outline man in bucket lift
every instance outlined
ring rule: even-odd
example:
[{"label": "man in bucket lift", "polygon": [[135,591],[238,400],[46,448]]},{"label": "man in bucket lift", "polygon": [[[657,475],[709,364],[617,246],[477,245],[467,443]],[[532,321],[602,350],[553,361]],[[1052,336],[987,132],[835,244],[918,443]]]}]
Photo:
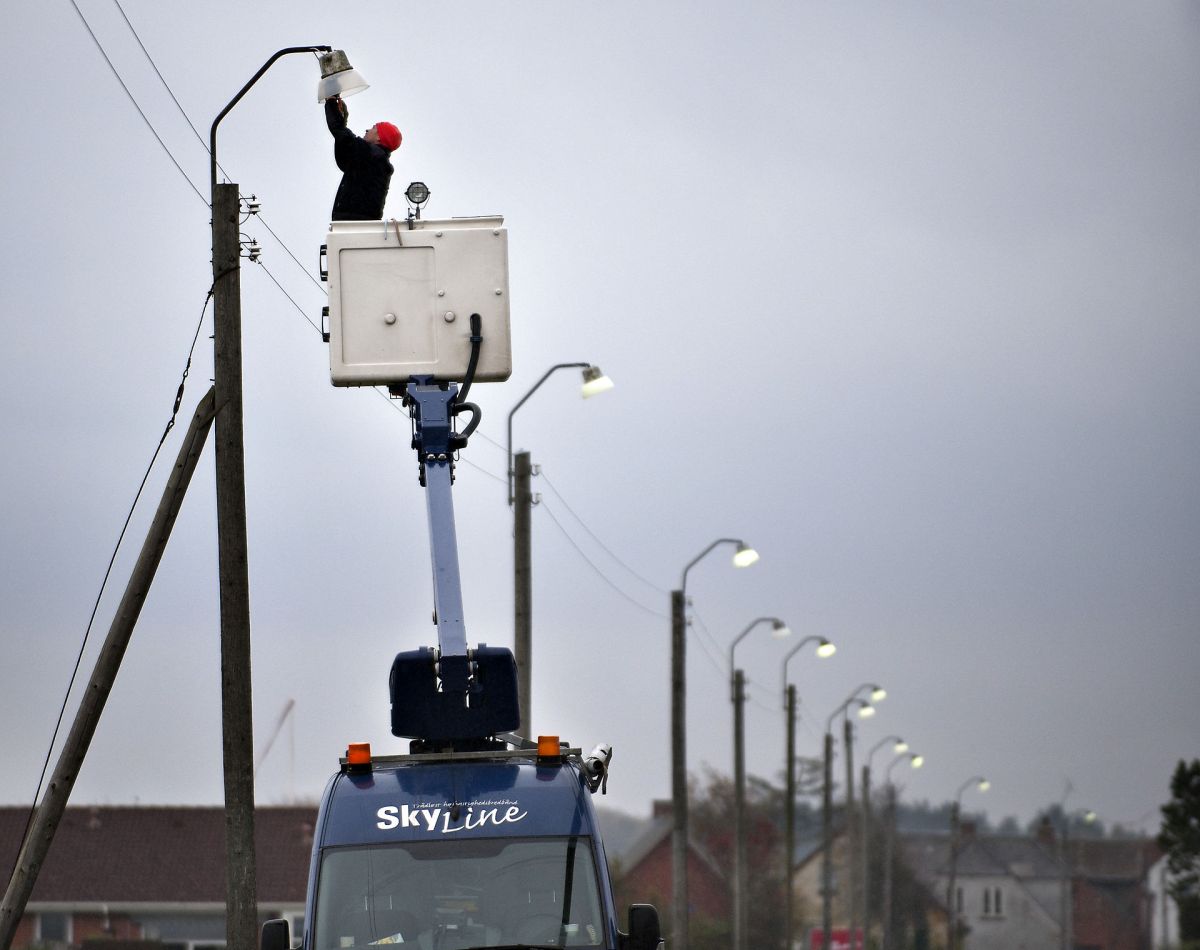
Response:
[{"label": "man in bucket lift", "polygon": [[389,122],[380,122],[368,129],[362,138],[347,129],[348,110],[343,100],[335,96],[325,101],[325,110],[328,127],[335,140],[334,159],[344,174],[336,194],[331,216],[333,220],[381,220],[393,170],[389,157],[401,144],[402,136],[397,127]]}]

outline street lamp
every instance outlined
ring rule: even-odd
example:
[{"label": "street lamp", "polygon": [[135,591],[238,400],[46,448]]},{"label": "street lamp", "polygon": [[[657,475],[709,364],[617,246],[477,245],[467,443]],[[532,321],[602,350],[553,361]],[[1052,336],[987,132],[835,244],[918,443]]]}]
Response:
[{"label": "street lamp", "polygon": [[731,697],[734,713],[734,770],[735,792],[734,827],[734,883],[733,950],[745,950],[745,870],[746,864],[744,823],[745,819],[744,707],[744,672],[735,666],[735,648],[755,627],[770,622],[774,637],[781,639],[790,635],[790,630],[784,621],[776,617],[759,617],[746,626],[731,643],[729,650],[729,664],[731,675]]},{"label": "street lamp", "polygon": [[862,895],[861,909],[863,923],[864,941],[868,938],[871,930],[869,890],[869,847],[871,827],[871,762],[874,754],[884,745],[889,742],[893,742],[893,754],[898,755],[908,752],[908,744],[899,736],[889,735],[872,746],[865,757],[861,777],[862,799],[862,825],[860,839],[860,872]]},{"label": "street lamp", "polygon": [[[822,856],[822,918],[823,946],[827,948],[831,946],[832,914],[832,778],[831,773],[833,744],[832,725],[837,716],[847,713],[848,707],[857,702],[859,718],[867,718],[875,713],[874,706],[860,695],[866,690],[876,702],[886,697],[886,691],[877,684],[865,683],[854,690],[847,699],[834,710],[827,720],[823,748],[823,789],[822,812],[823,837]],[[849,833],[853,810],[852,728],[847,714],[844,723],[847,769],[847,830]],[[848,839],[847,863],[852,880],[853,858],[852,841]],[[853,886],[851,882],[851,905],[853,905]]]},{"label": "street lamp", "polygon": [[882,950],[892,950],[893,886],[894,850],[896,831],[896,792],[891,780],[892,769],[900,762],[907,761],[915,771],[924,765],[924,756],[910,752],[903,752],[896,755],[885,771],[886,801],[885,824],[885,848],[883,864],[883,905],[881,926],[882,932]]},{"label": "street lamp", "polygon": [[757,553],[741,539],[719,538],[711,543],[684,567],[680,588],[670,592],[671,614],[671,694],[672,848],[672,934],[670,942],[678,948],[688,947],[688,897],[687,880],[688,812],[686,768],[686,627],[685,612],[687,575],[696,564],[720,545],[734,545],[736,549],[732,560],[735,567],[749,566],[759,559]]},{"label": "street lamp", "polygon": [[507,420],[507,489],[509,505],[514,508],[514,654],[518,676],[518,703],[520,711],[519,734],[526,737],[531,737],[532,590],[531,516],[532,496],[530,485],[532,470],[529,452],[520,452],[514,457],[512,446],[513,416],[553,373],[564,368],[577,368],[583,371],[582,397],[586,398],[612,387],[612,382],[593,364],[585,362],[555,364],[551,367],[509,412]]},{"label": "street lamp", "polygon": [[947,950],[955,950],[957,933],[958,906],[955,900],[956,894],[955,888],[959,845],[961,799],[966,789],[973,785],[981,792],[986,792],[990,787],[990,783],[984,776],[974,776],[963,783],[958,790],[952,807],[951,820],[950,861],[947,890],[946,904],[948,913],[947,922]]},{"label": "street lamp", "polygon": [[786,728],[786,749],[785,753],[786,773],[785,820],[785,872],[786,880],[785,903],[785,947],[790,949],[793,945],[793,914],[796,780],[795,771],[795,714],[797,702],[795,686],[787,683],[787,664],[792,657],[810,643],[817,642],[816,657],[824,659],[833,656],[837,647],[824,636],[807,636],[787,653],[781,666],[782,674]]},{"label": "street lamp", "polygon": [[257,916],[254,847],[254,808],[250,630],[246,524],[242,380],[240,277],[240,197],[237,183],[218,183],[217,132],[220,122],[279,58],[295,53],[322,53],[323,83],[332,95],[350,95],[367,87],[342,54],[325,45],[283,48],[272,55],[217,116],[211,127],[209,140],[214,321],[214,385],[218,409],[214,434],[220,616],[224,785],[226,818],[227,886],[226,940],[230,950],[250,950],[257,942]]}]

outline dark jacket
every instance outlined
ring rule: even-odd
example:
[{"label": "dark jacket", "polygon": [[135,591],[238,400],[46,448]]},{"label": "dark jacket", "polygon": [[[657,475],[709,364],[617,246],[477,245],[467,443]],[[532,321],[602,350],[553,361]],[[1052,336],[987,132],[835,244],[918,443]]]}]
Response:
[{"label": "dark jacket", "polygon": [[343,175],[333,205],[331,220],[382,220],[385,201],[393,171],[389,158],[390,153],[381,146],[370,143],[350,131],[335,99],[325,101],[327,125],[335,141],[334,153],[336,162]]}]

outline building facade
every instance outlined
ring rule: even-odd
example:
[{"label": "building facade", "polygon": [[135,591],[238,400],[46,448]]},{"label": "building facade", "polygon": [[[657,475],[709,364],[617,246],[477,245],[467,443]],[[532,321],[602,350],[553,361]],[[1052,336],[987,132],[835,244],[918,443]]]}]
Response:
[{"label": "building facade", "polygon": [[[37,946],[49,950],[69,950],[97,938],[124,941],[156,941],[166,950],[214,950],[225,945],[225,817],[221,807],[119,806],[84,806],[67,808],[13,941],[14,950]],[[306,885],[316,814],[314,806],[256,808],[256,865],[260,918],[289,917],[295,933],[302,931]],[[10,869],[15,863],[30,812],[28,808],[0,807],[0,860]]]}]

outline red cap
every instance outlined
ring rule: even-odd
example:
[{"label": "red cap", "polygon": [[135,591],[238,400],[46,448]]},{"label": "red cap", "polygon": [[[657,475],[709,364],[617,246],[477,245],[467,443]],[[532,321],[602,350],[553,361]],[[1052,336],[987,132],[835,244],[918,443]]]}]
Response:
[{"label": "red cap", "polygon": [[399,130],[394,124],[385,121],[377,123],[374,127],[378,136],[380,145],[389,151],[394,151],[400,147],[402,140],[402,136]]}]

